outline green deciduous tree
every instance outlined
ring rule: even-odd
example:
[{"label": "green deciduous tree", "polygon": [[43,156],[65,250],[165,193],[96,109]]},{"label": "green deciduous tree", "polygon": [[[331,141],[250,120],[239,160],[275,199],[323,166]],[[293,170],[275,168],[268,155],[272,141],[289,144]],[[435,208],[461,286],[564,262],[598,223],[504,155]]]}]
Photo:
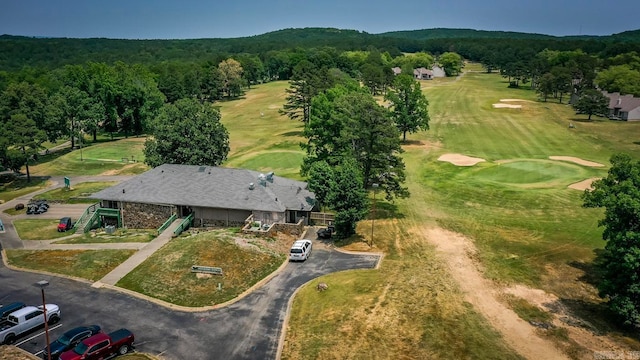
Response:
[{"label": "green deciduous tree", "polygon": [[602,71],[597,74],[595,81],[598,87],[609,92],[619,92],[625,94],[632,94],[636,96],[640,96],[640,69],[634,69],[627,65],[618,65]]},{"label": "green deciduous tree", "polygon": [[310,123],[305,129],[304,133],[308,140],[303,146],[307,154],[303,162],[303,174],[315,161],[325,161],[331,166],[337,166],[346,158],[354,158],[362,174],[363,188],[367,188],[377,182],[385,192],[388,199],[408,196],[408,190],[402,186],[405,179],[404,164],[399,155],[402,151],[400,144],[400,134],[387,110],[379,105],[372,95],[359,88],[354,89],[343,86],[337,86],[314,98],[313,116]]},{"label": "green deciduous tree", "polygon": [[334,170],[331,191],[329,192],[327,200],[331,208],[336,212],[335,223],[336,232],[339,238],[346,238],[354,234],[356,229],[356,225],[359,220],[363,219],[366,214],[368,203],[367,193],[363,185],[363,178],[357,162],[351,158],[345,157],[340,165]]},{"label": "green deciduous tree", "polygon": [[553,94],[555,87],[555,79],[551,73],[545,73],[539,78],[538,83],[536,90],[542,97],[544,102],[546,102],[549,95]]},{"label": "green deciduous tree", "polygon": [[407,132],[412,133],[422,130],[429,130],[428,102],[421,89],[419,82],[413,79],[412,75],[404,74],[399,74],[394,81],[392,89],[386,94],[386,99],[392,103],[391,116],[396,126],[403,136],[403,141],[406,141],[406,136]]},{"label": "green deciduous tree", "polygon": [[612,166],[608,173],[608,177],[593,182],[593,190],[586,190],[583,196],[585,207],[605,207],[605,217],[599,221],[599,225],[604,227],[603,238],[606,242],[600,265],[603,275],[598,287],[600,296],[608,300],[608,304],[611,310],[619,316],[625,325],[640,326],[640,162],[625,154],[617,154],[612,156],[611,161]]},{"label": "green deciduous tree", "polygon": [[223,90],[227,95],[227,97],[234,97],[238,96],[242,94],[242,83],[243,69],[241,65],[237,60],[231,59],[227,59],[219,63],[218,68],[219,69],[223,86]]},{"label": "green deciduous tree", "polygon": [[462,57],[458,54],[453,52],[445,52],[438,58],[438,62],[443,68],[447,76],[454,76],[460,73],[463,66],[463,61]]},{"label": "green deciduous tree", "polygon": [[11,115],[10,121],[6,124],[6,132],[9,136],[8,141],[9,148],[19,151],[24,162],[22,164],[26,166],[27,181],[30,182],[29,160],[36,155],[42,144],[47,139],[44,131],[39,129],[34,121],[23,114]]},{"label": "green deciduous tree", "polygon": [[573,105],[576,110],[583,113],[588,114],[588,118],[590,121],[592,114],[607,114],[610,99],[601,92],[595,89],[585,89],[580,95],[576,103]]},{"label": "green deciduous tree", "polygon": [[333,168],[325,161],[320,161],[313,163],[307,173],[308,175],[308,186],[309,190],[313,191],[316,197],[315,197],[322,207],[324,207],[328,198],[334,183],[333,174]]},{"label": "green deciduous tree", "polygon": [[220,112],[207,103],[201,104],[195,99],[181,99],[172,104],[165,104],[161,110],[152,127],[152,137],[146,141],[144,151],[147,164],[154,167],[165,163],[218,166],[225,160],[230,149],[228,132],[220,120]]}]

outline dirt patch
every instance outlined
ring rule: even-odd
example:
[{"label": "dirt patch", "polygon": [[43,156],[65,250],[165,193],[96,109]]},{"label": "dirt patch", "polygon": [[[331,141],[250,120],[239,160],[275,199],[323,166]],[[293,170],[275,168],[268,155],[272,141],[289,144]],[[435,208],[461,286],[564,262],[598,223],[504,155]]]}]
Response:
[{"label": "dirt patch", "polygon": [[509,104],[499,103],[496,103],[492,104],[493,109],[494,108],[506,108],[517,109],[521,109],[522,107],[522,105],[516,104]]},{"label": "dirt patch", "polygon": [[599,163],[590,161],[575,157],[567,156],[549,156],[549,159],[554,160],[572,162],[583,166],[594,167],[603,167],[604,165]]},{"label": "dirt patch", "polygon": [[[566,330],[569,339],[568,343],[563,344],[572,354],[574,358],[592,359],[598,353],[613,352],[619,354],[625,354],[626,349],[615,341],[607,337],[597,334],[595,327],[585,320],[577,317],[569,311],[556,296],[539,289],[534,289],[521,285],[517,285],[504,289],[504,293],[513,295],[525,300],[552,315],[553,319],[551,323],[553,327]],[[575,346],[570,346],[572,342]]]},{"label": "dirt patch", "polygon": [[507,343],[522,356],[528,359],[564,359],[568,358],[551,342],[539,336],[534,327],[523,320],[499,300],[500,292],[491,281],[484,278],[473,259],[477,251],[470,240],[458,234],[439,228],[430,228],[425,230],[428,239],[433,245],[449,266],[449,270],[465,295],[465,300],[472,304],[476,310],[482,314],[496,330],[500,332]]},{"label": "dirt patch", "polygon": [[460,154],[442,154],[438,159],[439,161],[443,161],[451,163],[457,166],[473,166],[481,162],[485,162],[486,160],[479,158],[471,157]]},{"label": "dirt patch", "polygon": [[569,188],[582,191],[587,190],[591,190],[593,189],[592,184],[594,181],[599,179],[601,178],[590,178],[579,182],[571,184],[567,187]]}]

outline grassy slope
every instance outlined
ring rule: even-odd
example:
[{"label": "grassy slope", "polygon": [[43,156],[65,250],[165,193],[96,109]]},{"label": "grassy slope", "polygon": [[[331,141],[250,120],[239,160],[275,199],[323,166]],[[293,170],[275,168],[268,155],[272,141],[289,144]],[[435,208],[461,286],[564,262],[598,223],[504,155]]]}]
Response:
[{"label": "grassy slope", "polygon": [[299,170],[303,155],[299,143],[305,139],[301,137],[302,123],[293,121],[277,112],[285,100],[285,90],[288,86],[288,82],[272,82],[254,87],[242,99],[221,103],[220,107],[223,123],[230,133],[231,151],[224,166],[239,168],[246,168],[265,172],[274,171],[276,175],[300,179]]},{"label": "grassy slope", "polygon": [[[423,228],[437,224],[465,234],[474,239],[487,276],[499,282],[519,282],[542,288],[564,299],[597,303],[592,286],[581,277],[593,258],[593,250],[603,246],[597,223],[602,210],[581,208],[580,192],[565,187],[573,182],[586,178],[606,175],[606,170],[547,160],[552,155],[574,156],[606,164],[613,151],[636,151],[640,132],[639,124],[603,121],[583,122],[567,105],[552,103],[523,103],[523,109],[494,109],[491,105],[503,98],[535,99],[535,93],[526,89],[508,89],[505,81],[495,74],[468,73],[459,80],[443,79],[424,83],[424,90],[430,102],[431,131],[410,135],[411,144],[406,145],[407,184],[412,194],[411,198],[391,204],[379,202],[375,234],[375,245],[387,254],[380,271],[330,275],[321,279],[337,292],[325,299],[311,287],[304,288],[295,299],[284,358],[387,358],[391,355],[405,354],[406,358],[511,358],[515,356],[484,321],[467,305],[424,239]],[[436,161],[442,153],[459,153],[485,158],[488,162],[469,168]],[[359,224],[359,233],[367,239],[371,222]],[[525,160],[501,165],[495,160]],[[570,121],[576,124],[576,129],[567,129]]]},{"label": "grassy slope", "polygon": [[[42,158],[47,159],[49,156],[52,160],[30,167],[31,173],[35,175],[61,176],[74,175],[95,175],[106,174],[115,175],[120,174],[124,175],[141,173],[148,169],[143,163],[144,159],[143,151],[145,138],[129,138],[111,142],[96,143],[86,146],[82,150],[78,149],[65,153],[60,156],[54,153]],[[136,163],[127,163],[123,162],[123,158],[130,160],[135,159]]]}]

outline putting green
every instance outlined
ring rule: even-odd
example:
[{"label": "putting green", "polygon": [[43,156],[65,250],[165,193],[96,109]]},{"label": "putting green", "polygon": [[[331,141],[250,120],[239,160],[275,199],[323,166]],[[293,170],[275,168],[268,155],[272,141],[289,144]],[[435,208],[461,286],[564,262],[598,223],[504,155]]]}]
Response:
[{"label": "putting green", "polygon": [[520,160],[506,161],[495,163],[491,166],[478,168],[473,175],[475,181],[485,182],[508,185],[512,186],[545,188],[549,187],[562,186],[578,181],[582,180],[590,176],[590,173],[581,166],[575,164],[546,160],[537,160]]}]

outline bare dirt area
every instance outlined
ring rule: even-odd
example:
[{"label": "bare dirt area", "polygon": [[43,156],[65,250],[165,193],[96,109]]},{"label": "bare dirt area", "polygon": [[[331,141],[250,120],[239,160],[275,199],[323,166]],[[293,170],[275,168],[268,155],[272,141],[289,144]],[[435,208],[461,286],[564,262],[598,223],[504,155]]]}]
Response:
[{"label": "bare dirt area", "polygon": [[591,190],[593,189],[592,184],[594,181],[599,179],[601,178],[590,178],[579,182],[571,184],[568,186],[569,188],[582,191],[587,190]]},{"label": "bare dirt area", "polygon": [[562,302],[559,298],[540,289],[534,289],[521,285],[517,285],[504,289],[504,293],[512,295],[525,300],[529,303],[553,315],[550,324],[552,328],[566,330],[568,341],[561,344],[566,351],[571,354],[571,358],[584,359],[589,359],[598,358],[596,354],[604,354],[608,353],[621,355],[627,353],[628,349],[611,338],[597,333],[597,329],[586,320],[575,316]]},{"label": "bare dirt area", "polygon": [[448,265],[450,273],[465,294],[465,300],[473,305],[503,337],[510,347],[527,359],[569,359],[552,341],[542,338],[533,326],[521,319],[518,315],[499,300],[502,291],[491,282],[483,277],[477,263],[473,260],[477,251],[470,240],[458,234],[439,228],[424,229],[427,239],[435,246],[438,253]]},{"label": "bare dirt area", "polygon": [[443,161],[451,163],[457,166],[473,166],[481,162],[485,162],[487,160],[480,158],[472,157],[460,154],[442,154],[438,159],[438,161]]},{"label": "bare dirt area", "polygon": [[554,160],[572,162],[583,166],[592,167],[601,167],[605,166],[605,165],[595,162],[590,161],[575,157],[567,156],[549,156],[549,159]]}]

